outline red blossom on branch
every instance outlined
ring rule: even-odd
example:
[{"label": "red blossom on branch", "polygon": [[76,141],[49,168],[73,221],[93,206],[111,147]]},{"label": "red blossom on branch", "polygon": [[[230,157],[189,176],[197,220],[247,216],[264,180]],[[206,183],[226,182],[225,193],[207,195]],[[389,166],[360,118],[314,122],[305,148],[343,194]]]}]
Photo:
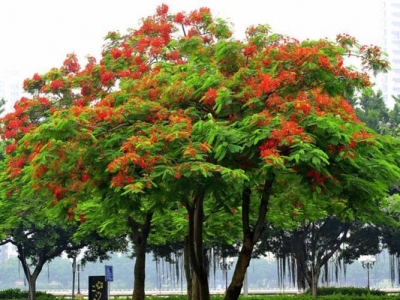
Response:
[{"label": "red blossom on branch", "polygon": [[214,105],[215,104],[215,100],[217,97],[217,93],[215,89],[211,88],[209,88],[209,89],[205,94],[203,98],[203,102],[206,104],[210,105]]}]

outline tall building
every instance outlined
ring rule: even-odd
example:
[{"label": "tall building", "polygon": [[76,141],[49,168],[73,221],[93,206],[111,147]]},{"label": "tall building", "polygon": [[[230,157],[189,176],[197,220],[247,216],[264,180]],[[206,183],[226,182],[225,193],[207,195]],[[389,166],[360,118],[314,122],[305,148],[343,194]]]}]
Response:
[{"label": "tall building", "polygon": [[5,245],[0,246],[0,262],[5,262],[12,257],[16,257],[17,256],[16,247],[10,243]]},{"label": "tall building", "polygon": [[6,101],[5,110],[7,111],[11,111],[13,106],[15,102],[21,98],[22,92],[22,84],[18,81],[20,81],[20,79],[17,72],[6,72],[0,75],[0,99],[4,98]]},{"label": "tall building", "polygon": [[393,107],[394,101],[392,96],[400,95],[400,0],[382,0],[382,7],[382,44],[383,50],[388,54],[391,67],[391,70],[386,74],[382,76],[381,88],[386,102],[389,107]]}]

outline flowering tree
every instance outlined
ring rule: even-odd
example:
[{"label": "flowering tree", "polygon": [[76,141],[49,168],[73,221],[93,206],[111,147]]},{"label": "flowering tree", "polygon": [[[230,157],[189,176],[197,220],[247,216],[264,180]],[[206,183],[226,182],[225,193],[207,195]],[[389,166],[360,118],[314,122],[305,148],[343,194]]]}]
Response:
[{"label": "flowering tree", "polygon": [[[144,250],[155,214],[162,214],[173,202],[185,206],[188,217],[188,236],[192,268],[194,272],[191,296],[196,299],[209,299],[207,272],[204,259],[203,230],[206,203],[233,208],[240,207],[243,237],[242,246],[231,284],[226,292],[226,299],[238,299],[252,252],[264,229],[269,203],[280,200],[294,214],[300,211],[306,201],[315,205],[314,217],[322,217],[330,206],[364,215],[377,212],[376,203],[385,195],[388,185],[399,175],[397,149],[392,141],[376,136],[358,121],[346,97],[370,85],[368,73],[344,66],[344,58],[353,55],[360,59],[366,70],[380,71],[388,67],[378,48],[361,46],[351,36],[339,35],[336,41],[299,41],[270,32],[268,26],[249,27],[245,41],[235,41],[225,21],[213,18],[209,10],[204,8],[188,13],[169,14],[167,5],[161,5],[155,15],[144,19],[141,27],[126,34],[109,33],[99,64],[92,57],[81,71],[74,55],[70,55],[62,67],[26,80],[25,88],[33,94],[32,99],[23,99],[15,105],[16,111],[3,117],[5,137],[15,139],[7,149],[8,193],[20,193],[14,184],[23,175],[35,193],[51,197],[51,205],[64,211],[70,219],[80,218],[84,225],[107,216],[100,228],[107,232],[127,226],[135,237],[137,249]],[[134,299],[144,299],[144,261],[138,258],[142,263],[135,270],[135,284]],[[97,215],[95,207],[102,209]]]}]

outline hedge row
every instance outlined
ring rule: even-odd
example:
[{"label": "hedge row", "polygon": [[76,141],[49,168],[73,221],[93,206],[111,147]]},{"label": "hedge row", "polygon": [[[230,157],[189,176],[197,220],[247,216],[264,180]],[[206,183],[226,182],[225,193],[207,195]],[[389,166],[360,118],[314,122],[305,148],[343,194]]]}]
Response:
[{"label": "hedge row", "polygon": [[[368,290],[364,288],[356,288],[352,287],[340,288],[327,288],[318,288],[318,299],[325,300],[400,300],[400,295],[389,295],[384,292],[376,290]],[[268,296],[264,295],[250,296],[247,297],[241,296],[239,300],[310,300],[314,299],[308,290],[306,293],[297,295],[280,295]],[[28,291],[17,289],[8,289],[6,290],[0,291],[0,300],[26,300],[28,297]],[[51,294],[45,292],[39,291],[36,294],[36,300],[55,300],[58,298]],[[185,300],[188,298],[183,295],[162,297],[163,300]],[[212,300],[223,300],[224,296],[221,295],[211,297]],[[160,297],[151,296],[145,298],[149,300],[160,300]],[[130,300],[132,298],[126,298],[126,300]]]},{"label": "hedge row", "polygon": [[[28,292],[27,290],[15,289],[8,289],[0,291],[0,299],[3,300],[23,299],[25,300],[28,299]],[[36,294],[36,299],[39,300],[55,300],[58,298],[55,296],[41,291],[37,291]]]}]

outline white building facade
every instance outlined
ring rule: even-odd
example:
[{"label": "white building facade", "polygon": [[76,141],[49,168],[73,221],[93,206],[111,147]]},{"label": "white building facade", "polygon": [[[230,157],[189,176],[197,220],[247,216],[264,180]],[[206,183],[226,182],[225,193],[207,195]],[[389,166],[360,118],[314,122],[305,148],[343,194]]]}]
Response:
[{"label": "white building facade", "polygon": [[388,54],[391,67],[391,70],[386,74],[382,76],[381,87],[385,101],[389,107],[393,107],[394,101],[392,96],[400,96],[400,0],[382,0],[382,43],[383,51]]},{"label": "white building facade", "polygon": [[6,72],[8,73],[1,74],[0,77],[0,99],[5,99],[6,103],[5,107],[6,111],[11,111],[13,106],[15,102],[21,98],[22,92],[22,83],[19,82],[18,74],[13,72]]}]

